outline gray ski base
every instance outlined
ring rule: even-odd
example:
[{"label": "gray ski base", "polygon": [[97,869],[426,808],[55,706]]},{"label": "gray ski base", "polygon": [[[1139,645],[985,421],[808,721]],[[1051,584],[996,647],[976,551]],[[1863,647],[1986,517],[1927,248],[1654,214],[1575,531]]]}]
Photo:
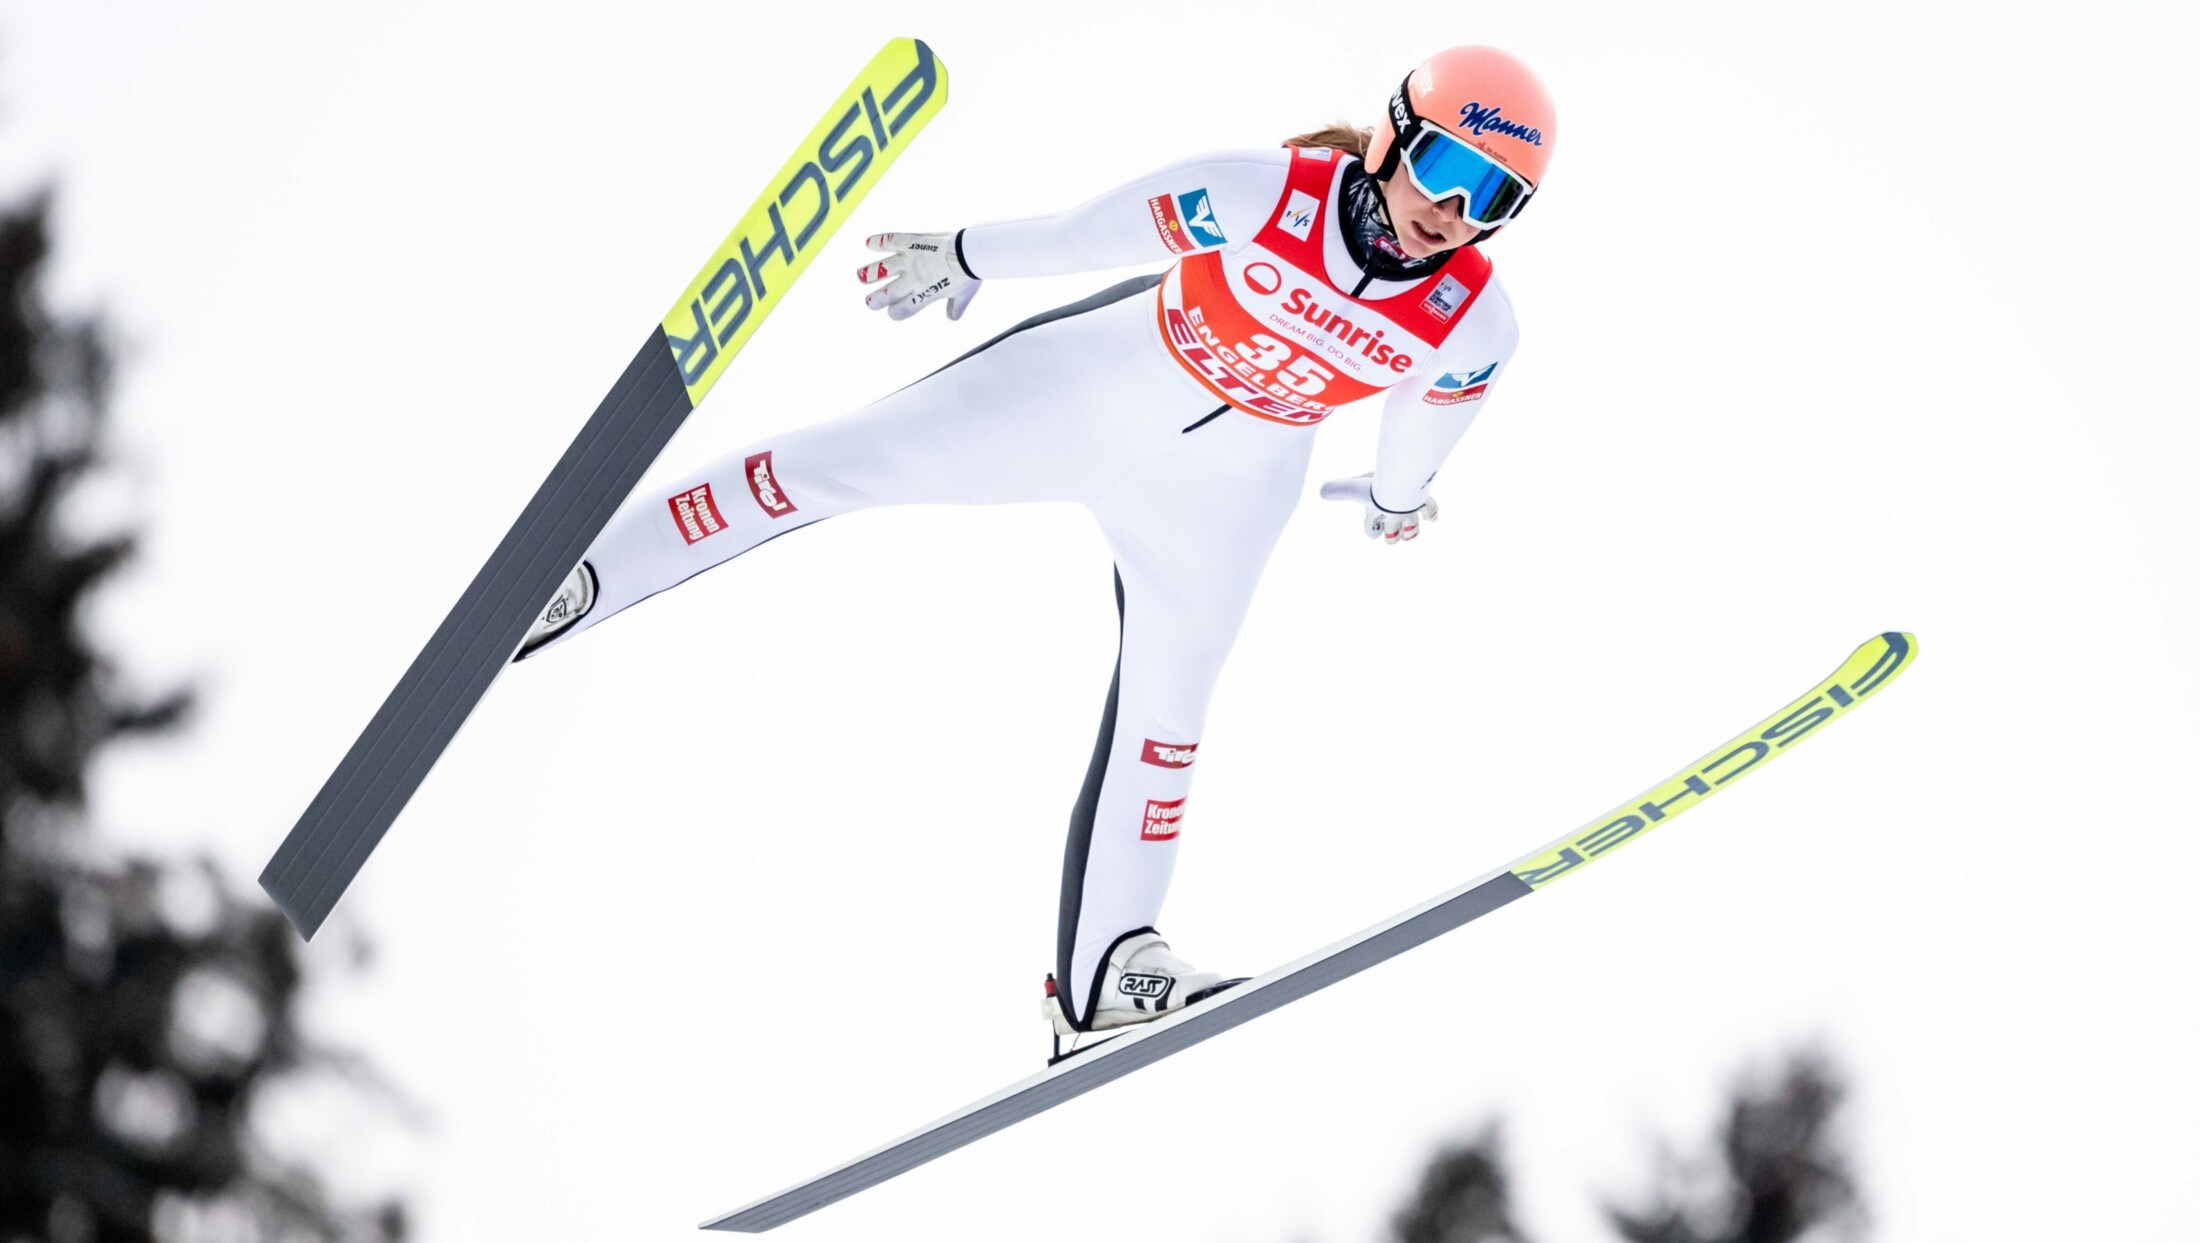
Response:
[{"label": "gray ski base", "polygon": [[1385,961],[1534,891],[1509,871],[1501,871],[1462,886],[1369,930],[1178,1013],[1105,1042],[964,1109],[807,1182],[701,1224],[703,1229],[753,1233],[769,1230],[884,1181]]},{"label": "gray ski base", "polygon": [[548,601],[693,408],[661,326],[646,341],[271,858],[258,881],[302,935],[311,939],[523,639],[536,611]]}]

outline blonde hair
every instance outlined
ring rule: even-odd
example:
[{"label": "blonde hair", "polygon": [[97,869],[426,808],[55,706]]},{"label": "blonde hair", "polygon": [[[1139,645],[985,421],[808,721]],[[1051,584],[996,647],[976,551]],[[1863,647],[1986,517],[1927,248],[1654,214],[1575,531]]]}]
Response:
[{"label": "blonde hair", "polygon": [[1286,140],[1283,145],[1290,147],[1325,147],[1345,152],[1364,159],[1374,132],[1367,128],[1355,127],[1343,122],[1337,122],[1316,130],[1301,134]]}]

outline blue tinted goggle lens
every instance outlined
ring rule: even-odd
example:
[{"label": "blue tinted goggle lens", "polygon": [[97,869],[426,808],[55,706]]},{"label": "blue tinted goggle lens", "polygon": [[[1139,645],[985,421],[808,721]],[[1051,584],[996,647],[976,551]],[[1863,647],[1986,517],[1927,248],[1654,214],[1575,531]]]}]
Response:
[{"label": "blue tinted goggle lens", "polygon": [[1411,136],[1406,153],[1405,165],[1413,184],[1435,203],[1457,196],[1463,200],[1462,217],[1488,227],[1503,223],[1516,214],[1533,190],[1527,183],[1478,151],[1443,132],[1424,124]]}]

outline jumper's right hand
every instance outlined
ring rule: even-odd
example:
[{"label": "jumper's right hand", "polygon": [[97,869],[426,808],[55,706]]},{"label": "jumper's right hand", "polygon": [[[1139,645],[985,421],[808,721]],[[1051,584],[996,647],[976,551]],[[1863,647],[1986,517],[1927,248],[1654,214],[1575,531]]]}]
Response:
[{"label": "jumper's right hand", "polygon": [[1320,488],[1322,499],[1360,503],[1363,508],[1362,523],[1364,534],[1390,547],[1418,538],[1422,522],[1435,522],[1439,513],[1434,497],[1426,497],[1412,510],[1391,510],[1381,505],[1373,495],[1373,474],[1369,473],[1349,478],[1329,481]]},{"label": "jumper's right hand", "polygon": [[864,304],[872,310],[887,309],[891,320],[903,320],[932,302],[945,300],[949,320],[957,320],[982,282],[968,271],[958,255],[956,233],[884,233],[866,238],[868,248],[889,257],[865,264],[856,275],[861,283],[882,285],[867,295]]}]

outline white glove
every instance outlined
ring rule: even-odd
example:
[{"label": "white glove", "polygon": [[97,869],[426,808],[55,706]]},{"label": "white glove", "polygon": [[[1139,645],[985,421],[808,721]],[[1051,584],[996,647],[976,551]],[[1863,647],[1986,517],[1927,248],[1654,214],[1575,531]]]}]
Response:
[{"label": "white glove", "polygon": [[865,296],[865,305],[872,310],[887,309],[892,320],[901,321],[934,301],[945,300],[949,320],[957,320],[982,282],[967,271],[956,252],[956,233],[884,233],[866,238],[866,246],[889,257],[865,264],[856,275],[860,283],[882,285]]},{"label": "white glove", "polygon": [[1373,474],[1368,474],[1326,482],[1319,492],[1325,500],[1358,501],[1363,505],[1363,529],[1369,538],[1379,539],[1389,546],[1418,538],[1422,521],[1434,522],[1438,516],[1438,507],[1432,496],[1417,508],[1407,511],[1386,510],[1376,502],[1372,490]]}]

